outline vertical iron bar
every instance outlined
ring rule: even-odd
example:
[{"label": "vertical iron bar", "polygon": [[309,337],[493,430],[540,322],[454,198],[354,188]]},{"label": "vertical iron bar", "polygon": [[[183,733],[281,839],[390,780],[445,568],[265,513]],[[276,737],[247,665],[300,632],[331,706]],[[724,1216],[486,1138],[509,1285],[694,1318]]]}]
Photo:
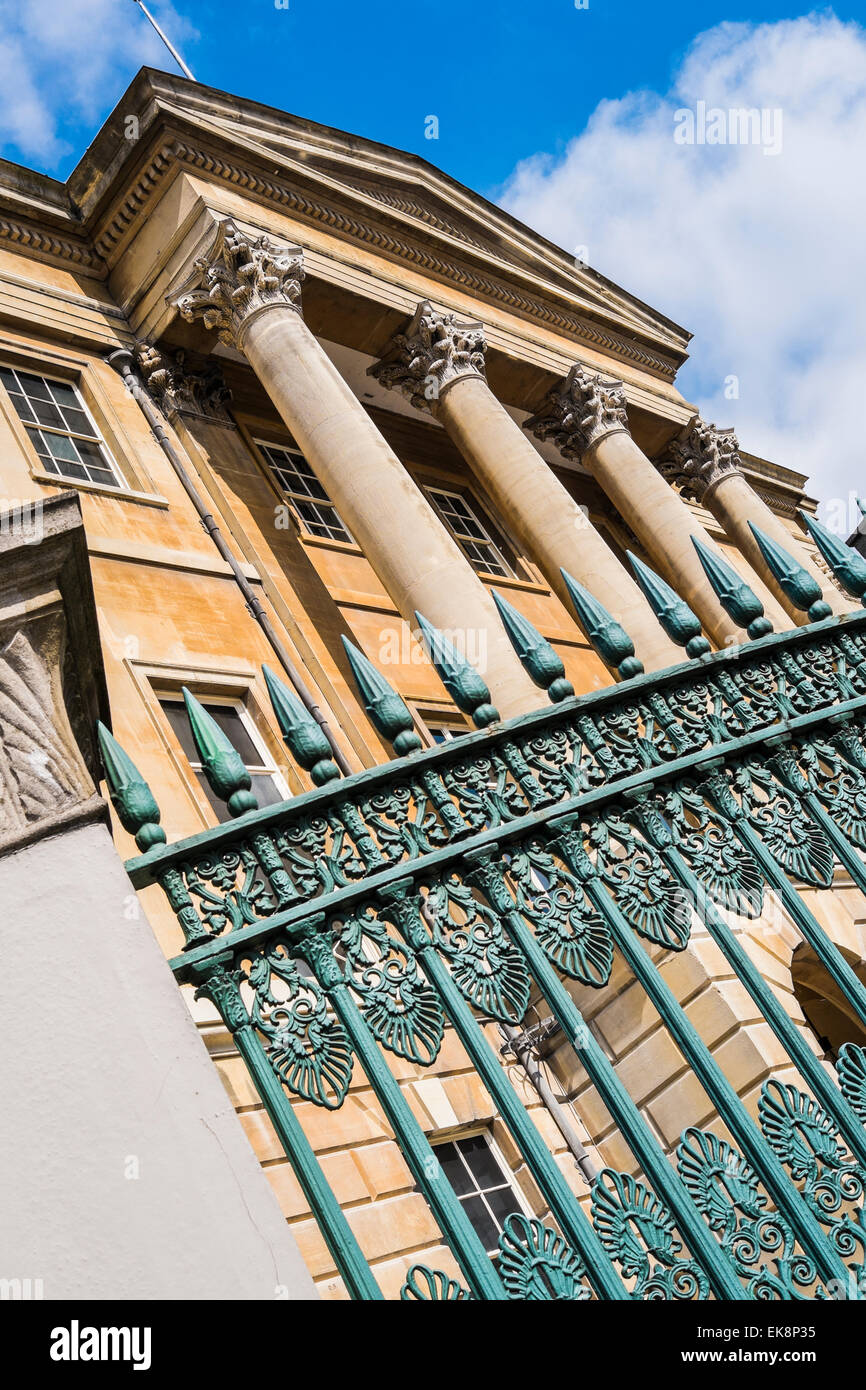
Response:
[{"label": "vertical iron bar", "polygon": [[553,823],[552,829],[561,831],[556,846],[571,871],[583,882],[588,896],[607,922],[615,943],[643,988],[733,1136],[761,1178],[780,1211],[786,1216],[806,1252],[813,1257],[823,1278],[842,1281],[838,1288],[847,1288],[845,1266],[831,1246],[820,1225],[751,1118],[723,1072],[652,961],[633,934],[632,929],[599,878],[569,817]]},{"label": "vertical iron bar", "polygon": [[674,1167],[670,1164],[644,1118],[586,1024],[576,1004],[514,904],[503,880],[502,867],[493,859],[497,847],[489,847],[467,855],[466,860],[478,866],[466,875],[466,881],[477,883],[499,915],[507,932],[521,951],[538,986],[600,1096],[650,1182],[674,1216],[694,1258],[703,1266],[716,1296],[727,1301],[749,1299],[732,1263],[699,1213]]},{"label": "vertical iron bar", "polygon": [[449,970],[436,951],[412,893],[414,886],[410,879],[379,890],[379,898],[393,917],[405,940],[414,950],[427,978],[436,990],[461,1042],[502,1117],[520,1147],[532,1175],[566,1237],[583,1259],[590,1279],[599,1294],[606,1299],[629,1300],[630,1295],[544,1141],[503,1070],[479,1023],[454,983]]},{"label": "vertical iron bar", "polygon": [[342,1210],[322,1172],[320,1165],[278,1077],[271,1066],[261,1041],[250,1021],[239,990],[240,972],[231,968],[234,963],[231,954],[221,954],[197,971],[200,992],[213,1002],[230,1032],[251,1076],[330,1252],[352,1298],[365,1301],[382,1300],[383,1296]]},{"label": "vertical iron bar", "polygon": [[320,912],[290,931],[295,948],[311,968],[345,1030],[374,1092],[391,1126],[411,1172],[435,1216],[445,1238],[476,1296],[485,1301],[500,1301],[508,1298],[498,1274],[471,1222],[442,1171],[435,1153],[389,1068],[352,995],[342,970],[334,957],[332,941],[325,928],[325,917]]},{"label": "vertical iron bar", "polygon": [[721,917],[698,879],[676,847],[664,823],[642,799],[635,798],[635,812],[647,837],[671,872],[689,894],[702,922],[757,1006],[760,1012],[821,1104],[835,1120],[860,1162],[866,1164],[866,1130],[771,988],[767,983],[730,927]]}]

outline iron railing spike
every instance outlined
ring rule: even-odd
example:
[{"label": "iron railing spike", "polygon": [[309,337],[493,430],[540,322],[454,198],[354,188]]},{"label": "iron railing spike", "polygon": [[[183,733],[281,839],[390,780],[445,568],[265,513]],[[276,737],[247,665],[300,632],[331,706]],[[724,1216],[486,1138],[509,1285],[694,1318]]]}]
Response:
[{"label": "iron railing spike", "polygon": [[575,695],[574,686],[566,679],[564,664],[549,641],[545,639],[533,624],[493,588],[491,592],[509,639],[520,661],[536,685],[545,690],[553,704]]},{"label": "iron railing spike", "polygon": [[710,644],[703,635],[700,621],[685,601],[652,569],[631,552],[627,551],[627,557],[640,587],[664,631],[678,645],[683,646],[688,657],[695,659],[704,655],[711,650]]},{"label": "iron railing spike", "polygon": [[732,566],[715,551],[706,546],[698,537],[692,535],[691,539],[708,579],[725,611],[738,625],[746,630],[749,637],[754,640],[773,631],[772,622],[765,616],[763,605],[758,597]]},{"label": "iron railing spike", "polygon": [[321,727],[312,717],[302,703],[275,674],[268,665],[263,664],[262,670],[275,715],[285,743],[295,761],[310,775],[314,785],[320,786],[341,776],[340,769],[333,760],[331,747]]},{"label": "iron railing spike", "polygon": [[832,610],[823,598],[819,583],[787,550],[749,520],[748,524],[770,572],[783,592],[798,609],[807,613],[810,622],[820,621],[832,615]]},{"label": "iron railing spike", "polygon": [[827,529],[815,518],[800,510],[799,515],[821,554],[831,569],[838,584],[848,593],[861,600],[866,606],[866,562],[859,553]]},{"label": "iron railing spike", "polygon": [[258,808],[258,802],[251,790],[252,783],[250,775],[241,757],[217,722],[185,685],[182,694],[195,746],[201,760],[206,779],[217,797],[225,802],[232,818]]},{"label": "iron railing spike", "polygon": [[377,731],[391,745],[398,756],[403,756],[416,751],[422,747],[422,742],[415,729],[412,715],[404,701],[367,657],[343,634],[342,642],[366,712]]},{"label": "iron railing spike", "polygon": [[499,721],[499,712],[491,703],[490,691],[478,672],[443,633],[436,628],[417,610],[415,614],[421,636],[422,643],[433,665],[454,702],[460,710],[470,716],[477,727],[482,728]]},{"label": "iron railing spike", "polygon": [[124,829],[135,837],[136,845],[143,852],[166,842],[165,832],[160,825],[160,810],[149,786],[130,757],[102,722],[97,720],[97,736],[111,802]]},{"label": "iron railing spike", "polygon": [[567,571],[563,568],[561,572],[579,624],[593,648],[606,665],[617,672],[622,680],[644,673],[644,665],[635,655],[634,643],[623,627],[594,596]]}]

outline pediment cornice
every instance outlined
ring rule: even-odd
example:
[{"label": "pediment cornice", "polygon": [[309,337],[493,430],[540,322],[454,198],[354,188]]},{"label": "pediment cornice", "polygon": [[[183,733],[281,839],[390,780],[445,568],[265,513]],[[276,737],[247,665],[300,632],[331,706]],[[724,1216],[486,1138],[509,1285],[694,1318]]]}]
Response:
[{"label": "pediment cornice", "polygon": [[[167,176],[177,167],[191,170],[290,215],[371,250],[393,263],[414,267],[429,276],[670,381],[685,358],[690,334],[595,272],[576,264],[567,254],[421,159],[163,74],[145,70],[140,73],[65,186],[71,236],[3,216],[7,202],[0,173],[0,239],[22,244],[101,278],[114,263]],[[47,179],[54,222],[62,222],[62,185]],[[125,135],[131,115],[140,123],[140,139],[131,142]]]}]

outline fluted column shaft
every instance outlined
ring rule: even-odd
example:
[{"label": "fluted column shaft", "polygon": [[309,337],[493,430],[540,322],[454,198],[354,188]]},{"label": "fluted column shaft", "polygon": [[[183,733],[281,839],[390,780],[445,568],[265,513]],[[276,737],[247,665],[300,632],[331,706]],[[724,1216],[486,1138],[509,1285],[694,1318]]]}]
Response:
[{"label": "fluted column shaft", "polygon": [[569,612],[572,606],[560,570],[564,567],[596,597],[624,627],[635,644],[636,654],[650,670],[678,663],[682,655],[660,627],[638,587],[588,517],[489,388],[484,375],[485,331],[480,323],[459,321],[454,314],[441,313],[423,300],[406,331],[395,338],[386,355],[370,372],[383,384],[403,390],[418,408],[428,408],[466,459],[484,491],[512,527],[526,554],[536,563]]},{"label": "fluted column shaft", "polygon": [[503,719],[537,708],[543,699],[519,663],[499,619],[493,600],[440,520],[304,322],[299,311],[302,252],[273,247],[266,237],[250,240],[224,222],[211,253],[196,263],[196,274],[177,299],[185,318],[200,318],[245,355],[296,442],[409,627],[414,630],[416,609],[440,629],[480,634],[486,659],[477,661]]},{"label": "fluted column shaft", "polygon": [[835,614],[849,611],[854,607],[815,562],[807,548],[758,495],[742,472],[738,441],[733,430],[720,428],[697,417],[691,424],[685,436],[673,442],[657,465],[663,475],[680,487],[683,496],[694,498],[709,510],[755,570],[786,615],[799,625],[808,622],[806,614],[794,605],[772,574],[749,526],[749,521],[774,540],[815,579],[821,588],[823,597]]}]

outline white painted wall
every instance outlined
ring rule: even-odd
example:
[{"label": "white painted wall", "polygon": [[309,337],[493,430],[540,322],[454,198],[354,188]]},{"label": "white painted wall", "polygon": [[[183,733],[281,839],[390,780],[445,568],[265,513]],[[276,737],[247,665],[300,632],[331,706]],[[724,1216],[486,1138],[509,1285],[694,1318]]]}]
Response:
[{"label": "white painted wall", "polygon": [[41,1279],[45,1299],[235,1299],[316,1298],[314,1286],[142,912],[104,824],[91,823],[0,857],[0,1279]]}]

